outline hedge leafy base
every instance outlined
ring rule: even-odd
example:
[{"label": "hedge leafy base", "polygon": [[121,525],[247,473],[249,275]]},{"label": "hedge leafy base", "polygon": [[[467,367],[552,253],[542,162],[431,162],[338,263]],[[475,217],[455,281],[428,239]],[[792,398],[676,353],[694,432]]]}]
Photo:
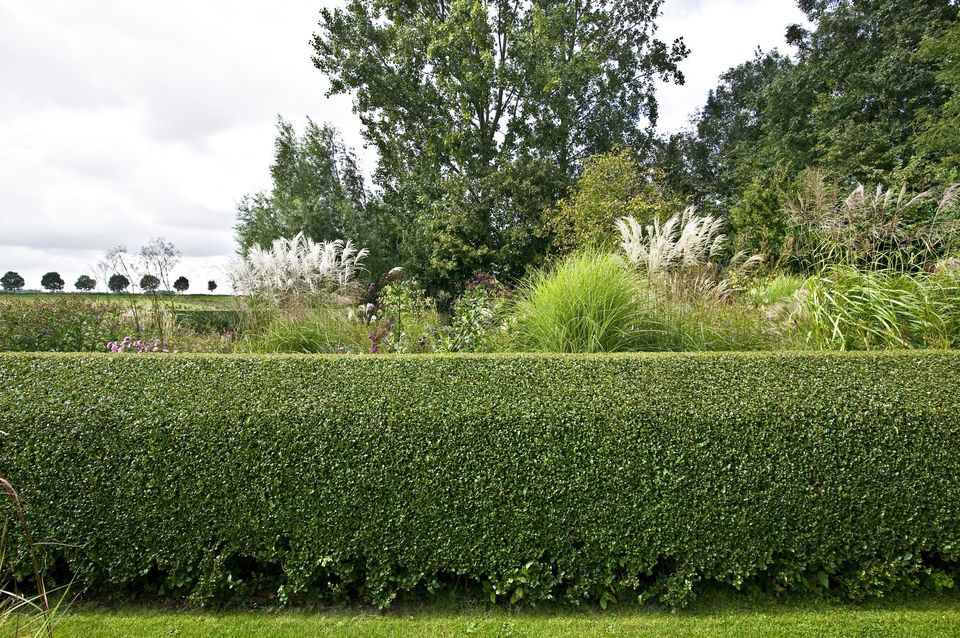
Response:
[{"label": "hedge leafy base", "polygon": [[960,560],[960,355],[942,352],[844,354],[759,353],[570,356],[464,355],[410,357],[0,354],[0,455],[0,472],[23,490],[37,537],[62,543],[47,549],[91,590],[125,589],[217,600],[269,586],[284,600],[334,595],[387,604],[399,593],[418,595],[453,582],[472,583],[496,601],[607,601],[642,594],[680,605],[707,582],[784,589],[828,587],[853,599],[916,583],[948,584]]}]

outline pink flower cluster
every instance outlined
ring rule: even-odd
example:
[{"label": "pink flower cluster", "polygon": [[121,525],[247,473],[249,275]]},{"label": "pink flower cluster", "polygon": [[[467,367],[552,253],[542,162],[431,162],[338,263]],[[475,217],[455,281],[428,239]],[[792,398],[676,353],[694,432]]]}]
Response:
[{"label": "pink flower cluster", "polygon": [[166,353],[170,352],[169,347],[159,339],[147,340],[149,339],[140,339],[134,340],[129,335],[119,342],[111,342],[106,345],[111,352],[118,353],[122,353],[126,352],[139,353],[159,352]]}]

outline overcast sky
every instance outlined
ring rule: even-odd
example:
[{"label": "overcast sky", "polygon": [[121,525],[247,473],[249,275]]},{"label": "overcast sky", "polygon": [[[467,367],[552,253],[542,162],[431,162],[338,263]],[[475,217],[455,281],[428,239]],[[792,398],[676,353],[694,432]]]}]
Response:
[{"label": "overcast sky", "polygon": [[[375,160],[363,147],[358,123],[347,97],[326,98],[326,79],[310,63],[310,40],[325,0],[265,0],[132,2],[128,0],[0,0],[0,273],[14,269],[25,277],[28,288],[39,288],[40,275],[51,269],[62,273],[68,288],[111,247],[121,243],[134,250],[156,235],[172,240],[185,255],[176,273],[190,278],[193,292],[205,289],[208,278],[227,286],[221,267],[235,250],[232,231],[236,201],[244,194],[268,187],[276,115],[281,114],[300,126],[307,115],[338,126],[369,172]],[[793,0],[665,0],[658,37],[669,40],[682,35],[692,52],[683,65],[686,86],[660,86],[661,131],[682,129],[724,70],[750,57],[757,47],[786,49],[783,37],[786,26],[803,19]]]}]

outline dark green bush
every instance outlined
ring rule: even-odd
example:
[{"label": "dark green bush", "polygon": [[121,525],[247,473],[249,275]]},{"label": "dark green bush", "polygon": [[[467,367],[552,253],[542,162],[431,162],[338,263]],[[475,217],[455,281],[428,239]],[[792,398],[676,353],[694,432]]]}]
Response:
[{"label": "dark green bush", "polygon": [[0,455],[0,472],[22,489],[37,538],[61,542],[48,550],[91,590],[192,594],[195,600],[222,600],[271,587],[284,600],[343,596],[387,604],[399,593],[412,596],[467,583],[495,601],[613,601],[644,594],[680,605],[701,588],[716,584],[779,590],[826,588],[853,599],[924,583],[949,584],[960,560],[960,355],[929,352],[588,355],[311,356],[220,356],[0,355]]},{"label": "dark green bush", "polygon": [[788,232],[788,218],[784,206],[784,201],[787,196],[784,172],[779,169],[769,176],[757,176],[747,186],[739,202],[730,210],[730,222],[732,229],[735,249],[745,251],[748,255],[761,254],[768,265],[778,263],[783,255],[783,248]]},{"label": "dark green bush", "polygon": [[224,334],[228,332],[234,332],[238,329],[240,321],[238,312],[233,310],[205,309],[201,310],[191,309],[187,310],[177,310],[174,316],[180,325],[188,328],[199,334],[206,334],[211,333]]}]

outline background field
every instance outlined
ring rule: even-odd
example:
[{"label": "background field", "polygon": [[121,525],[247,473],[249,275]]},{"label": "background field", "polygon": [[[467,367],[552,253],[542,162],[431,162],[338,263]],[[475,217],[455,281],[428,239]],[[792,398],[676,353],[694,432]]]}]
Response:
[{"label": "background field", "polygon": [[[94,301],[110,301],[128,303],[132,300],[136,300],[140,305],[152,304],[153,296],[143,294],[122,294],[69,292],[51,293],[28,291],[30,292],[0,292],[0,302],[11,299],[22,300],[49,299],[59,296],[77,297]],[[171,297],[177,309],[229,309],[233,308],[234,295],[209,294],[178,294]],[[161,294],[156,297],[165,304],[170,301],[171,296]]]}]

